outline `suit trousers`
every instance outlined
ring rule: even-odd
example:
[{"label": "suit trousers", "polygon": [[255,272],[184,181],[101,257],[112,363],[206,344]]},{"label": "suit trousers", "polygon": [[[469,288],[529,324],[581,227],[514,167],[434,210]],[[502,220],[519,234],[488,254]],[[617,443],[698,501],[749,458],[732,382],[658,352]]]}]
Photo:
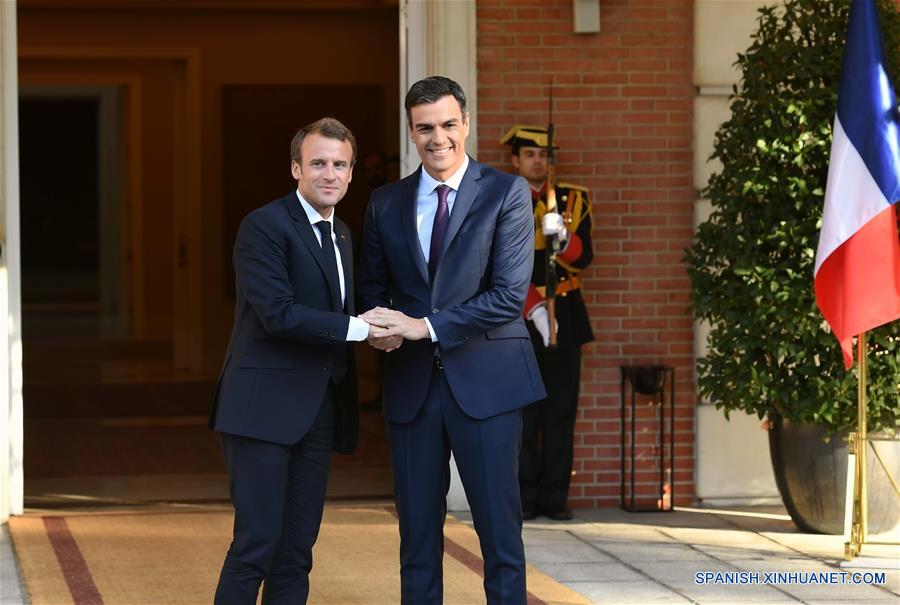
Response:
[{"label": "suit trousers", "polygon": [[405,605],[433,605],[443,603],[443,527],[446,515],[446,497],[450,480],[449,458],[452,450],[470,505],[475,528],[480,540],[484,567],[484,586],[488,605],[524,605],[526,600],[524,547],[521,536],[522,516],[517,476],[518,454],[521,438],[521,410],[516,410],[485,419],[476,419],[466,415],[455,400],[442,370],[433,369],[424,406],[409,424],[388,424],[396,504],[400,523],[401,603]]},{"label": "suit trousers", "polygon": [[215,605],[256,605],[260,583],[264,583],[262,603],[266,605],[294,605],[306,603],[309,591],[309,574],[312,567],[312,549],[318,534],[323,512],[334,432],[334,397],[330,385],[316,418],[309,431],[297,443],[286,445],[224,433],[220,433],[223,451],[230,475],[230,493],[235,512],[233,539],[224,562],[215,596]]},{"label": "suit trousers", "polygon": [[581,358],[581,346],[547,349],[540,344],[535,344],[536,355],[548,396],[523,409],[523,440],[520,458],[519,476],[523,507],[527,510],[538,512],[556,512],[565,510],[570,483],[573,460],[573,435],[577,411]]}]

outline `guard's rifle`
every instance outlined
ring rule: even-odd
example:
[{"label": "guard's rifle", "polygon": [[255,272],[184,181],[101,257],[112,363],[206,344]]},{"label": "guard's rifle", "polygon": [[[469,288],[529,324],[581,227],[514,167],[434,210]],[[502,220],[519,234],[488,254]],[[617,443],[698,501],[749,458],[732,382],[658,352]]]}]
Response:
[{"label": "guard's rifle", "polygon": [[[556,256],[559,251],[560,243],[558,235],[545,236],[545,298],[548,317],[549,343],[549,348],[555,348],[557,344],[557,328],[555,300],[556,296],[557,270]],[[552,120],[552,81],[549,90],[549,104],[547,138],[547,159],[548,167],[546,187],[546,213],[557,213],[557,205],[555,187],[556,178],[555,173],[555,157],[553,141],[554,135],[554,126]]]}]

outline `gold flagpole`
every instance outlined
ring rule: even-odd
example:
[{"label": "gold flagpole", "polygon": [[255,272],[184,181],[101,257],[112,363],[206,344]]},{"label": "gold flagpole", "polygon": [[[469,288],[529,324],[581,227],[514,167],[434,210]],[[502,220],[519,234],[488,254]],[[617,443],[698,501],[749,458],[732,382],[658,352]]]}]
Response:
[{"label": "gold flagpole", "polygon": [[845,557],[848,561],[860,553],[862,544],[866,542],[868,534],[867,511],[867,467],[866,463],[867,443],[867,410],[866,391],[867,381],[866,332],[862,332],[858,337],[858,430],[850,435],[850,451],[855,454],[854,493],[852,512],[853,516],[852,521],[849,542],[845,543]]},{"label": "gold flagpole", "polygon": [[859,522],[860,526],[859,543],[860,547],[866,540],[868,536],[867,493],[867,451],[868,447],[867,424],[867,400],[866,396],[867,384],[867,361],[866,348],[867,335],[865,331],[858,336],[858,361],[859,367],[858,390],[858,448],[857,463],[860,476],[860,503]]}]

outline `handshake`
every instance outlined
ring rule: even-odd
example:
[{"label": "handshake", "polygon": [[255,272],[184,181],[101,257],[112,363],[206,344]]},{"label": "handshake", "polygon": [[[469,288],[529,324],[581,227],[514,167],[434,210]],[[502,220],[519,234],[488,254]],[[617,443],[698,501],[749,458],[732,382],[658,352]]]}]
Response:
[{"label": "handshake", "polygon": [[358,316],[370,325],[367,342],[376,349],[388,352],[395,350],[400,347],[404,339],[412,340],[431,339],[431,332],[428,325],[424,319],[414,319],[399,311],[378,307],[376,307]]}]

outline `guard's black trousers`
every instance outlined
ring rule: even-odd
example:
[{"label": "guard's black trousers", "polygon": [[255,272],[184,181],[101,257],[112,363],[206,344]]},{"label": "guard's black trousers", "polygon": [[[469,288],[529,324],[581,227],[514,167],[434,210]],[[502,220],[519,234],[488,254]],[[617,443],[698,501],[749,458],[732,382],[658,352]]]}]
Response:
[{"label": "guard's black trousers", "polygon": [[520,455],[519,478],[523,510],[540,512],[557,512],[565,509],[570,482],[573,456],[573,436],[578,402],[581,356],[581,346],[552,349],[545,349],[538,344],[535,351],[548,397],[523,409],[523,439]]}]

